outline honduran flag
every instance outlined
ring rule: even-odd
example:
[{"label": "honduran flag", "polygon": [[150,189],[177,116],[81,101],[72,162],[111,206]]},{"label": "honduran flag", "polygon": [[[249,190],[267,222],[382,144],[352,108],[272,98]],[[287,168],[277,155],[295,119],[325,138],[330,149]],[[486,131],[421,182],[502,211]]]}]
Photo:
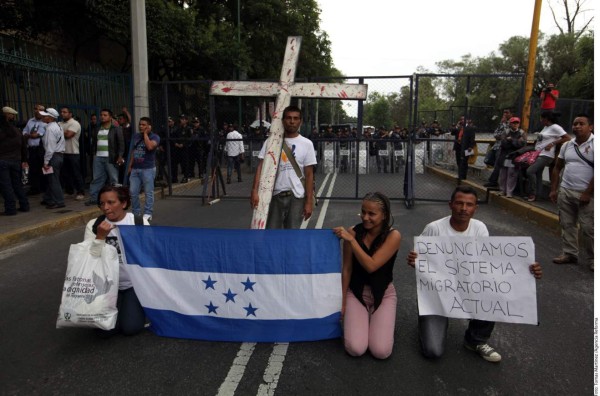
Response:
[{"label": "honduran flag", "polygon": [[137,295],[151,323],[151,328],[158,336],[223,341],[264,342],[286,342],[320,340],[340,337],[341,295],[341,257],[339,239],[329,230],[237,230],[166,227],[119,226],[128,273],[131,278]]}]

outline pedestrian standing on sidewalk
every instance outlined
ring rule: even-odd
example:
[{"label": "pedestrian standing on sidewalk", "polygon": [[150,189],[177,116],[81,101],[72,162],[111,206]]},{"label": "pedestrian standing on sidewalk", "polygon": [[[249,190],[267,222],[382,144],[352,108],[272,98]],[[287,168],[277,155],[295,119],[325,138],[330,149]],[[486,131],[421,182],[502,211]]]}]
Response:
[{"label": "pedestrian standing on sidewalk", "polygon": [[81,126],[79,122],[74,119],[71,110],[67,107],[61,107],[61,116],[62,120],[59,124],[63,130],[65,139],[65,146],[63,180],[67,194],[75,194],[75,199],[79,201],[84,200],[84,181],[81,173],[80,154],[80,142]]},{"label": "pedestrian standing on sidewalk", "polygon": [[43,120],[46,124],[46,130],[43,139],[44,150],[45,148],[43,167],[43,172],[47,181],[47,188],[43,198],[42,204],[46,205],[47,209],[55,209],[65,207],[64,196],[60,180],[60,175],[64,161],[65,143],[64,132],[57,122],[58,116],[58,112],[53,108],[49,108],[44,111],[40,111]]},{"label": "pedestrian standing on sidewalk", "polygon": [[[30,209],[28,200],[23,189],[21,180],[22,170],[28,166],[27,161],[27,152],[26,139],[16,127],[10,124],[8,120],[5,116],[0,116],[0,193],[4,201],[4,215],[12,216],[17,214],[16,201],[19,201],[19,211],[26,212]],[[10,110],[14,111],[11,107]]]},{"label": "pedestrian standing on sidewalk", "polygon": [[508,133],[501,139],[500,146],[501,146],[498,160],[502,164],[499,175],[499,183],[500,195],[504,195],[508,198],[513,198],[513,192],[516,186],[518,178],[518,170],[512,162],[512,159],[506,158],[512,153],[523,147],[526,143],[524,135],[524,131],[520,128],[520,119],[517,117],[512,117],[509,121],[510,127]]},{"label": "pedestrian standing on sidewalk", "polygon": [[[513,116],[512,110],[508,108],[503,110],[503,114],[500,123],[494,132],[494,139],[496,140],[491,150],[492,152],[491,156],[493,159],[493,164],[494,168],[488,180],[483,186],[493,188],[498,187],[498,181],[500,170],[503,164],[496,160],[499,158],[500,146],[500,142],[502,141],[503,137],[507,135],[510,129],[509,125],[509,121]],[[487,161],[487,155],[486,158]]]},{"label": "pedestrian standing on sidewalk", "polygon": [[125,162],[123,158],[124,152],[124,138],[122,132],[121,127],[113,125],[112,118],[112,112],[108,109],[103,109],[100,113],[100,124],[92,133],[92,142],[91,147],[93,155],[93,179],[90,185],[90,199],[84,203],[87,206],[95,206],[98,202],[98,194],[101,188],[106,184],[119,184],[118,167],[123,166]]},{"label": "pedestrian standing on sidewalk", "polygon": [[139,194],[143,185],[145,196],[145,200],[143,216],[148,222],[152,220],[154,197],[154,181],[156,173],[156,155],[157,149],[160,143],[160,137],[156,134],[152,132],[152,122],[150,118],[146,117],[141,117],[139,123],[138,128],[138,132],[133,138],[133,146],[130,163],[128,168],[129,172],[129,180],[133,215],[142,215]]},{"label": "pedestrian standing on sidewalk", "polygon": [[581,114],[574,119],[572,128],[575,138],[562,146],[552,173],[550,198],[553,202],[558,203],[562,242],[562,254],[552,260],[557,264],[577,264],[579,256],[579,240],[578,235],[581,230],[581,243],[591,270],[593,271],[594,249],[594,144],[593,121],[589,115]]},{"label": "pedestrian standing on sidewalk", "polygon": [[40,112],[45,110],[44,106],[38,104],[34,106],[34,117],[30,118],[23,130],[23,134],[27,140],[28,152],[29,176],[29,182],[30,188],[27,195],[36,195],[46,191],[46,181],[43,175],[42,170],[44,159],[44,150],[42,140],[45,133],[46,125]]}]

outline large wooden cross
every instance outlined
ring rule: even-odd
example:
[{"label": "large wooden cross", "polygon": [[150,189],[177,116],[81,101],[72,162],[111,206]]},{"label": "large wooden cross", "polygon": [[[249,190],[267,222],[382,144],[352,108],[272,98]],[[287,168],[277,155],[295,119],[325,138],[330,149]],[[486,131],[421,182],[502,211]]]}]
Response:
[{"label": "large wooden cross", "polygon": [[281,119],[284,109],[290,105],[291,97],[314,98],[331,98],[348,100],[352,99],[357,100],[366,99],[367,93],[367,85],[363,84],[321,83],[294,83],[295,76],[302,36],[288,37],[288,38],[279,82],[227,81],[213,81],[210,91],[211,95],[266,97],[276,97],[276,103],[270,130],[270,135],[266,142],[266,148],[259,185],[259,202],[258,207],[254,209],[251,228],[260,230],[265,228],[283,142],[284,142],[284,129]]}]

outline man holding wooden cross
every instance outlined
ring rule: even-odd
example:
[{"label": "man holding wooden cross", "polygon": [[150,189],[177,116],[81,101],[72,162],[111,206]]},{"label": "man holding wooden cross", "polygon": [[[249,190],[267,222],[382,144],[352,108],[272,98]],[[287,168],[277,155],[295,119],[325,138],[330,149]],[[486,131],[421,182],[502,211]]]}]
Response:
[{"label": "man holding wooden cross", "polygon": [[[293,106],[289,106],[284,109],[282,120],[284,131],[284,146],[281,152],[281,156],[275,177],[275,182],[266,225],[267,229],[292,228],[300,228],[302,221],[311,218],[314,200],[313,187],[313,165],[317,164],[312,142],[298,133],[302,122],[302,116],[300,108]],[[258,155],[259,161],[255,176],[251,193],[251,205],[253,209],[257,208],[259,203],[259,196],[258,192],[262,168],[264,160],[276,162],[273,151],[266,152],[266,141]]]}]

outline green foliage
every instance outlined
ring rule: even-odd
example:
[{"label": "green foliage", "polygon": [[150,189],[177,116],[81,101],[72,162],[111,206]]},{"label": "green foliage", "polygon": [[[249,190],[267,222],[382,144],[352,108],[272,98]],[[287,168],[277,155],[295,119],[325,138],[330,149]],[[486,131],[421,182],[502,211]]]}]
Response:
[{"label": "green foliage", "polygon": [[565,69],[571,70],[571,74],[566,71],[556,80],[560,88],[561,96],[563,97],[585,99],[594,99],[594,44],[593,35],[589,34],[581,37],[576,44],[572,55],[570,68]]},{"label": "green foliage", "polygon": [[[320,11],[316,0],[146,0],[148,52],[151,80],[216,79],[231,79],[245,76],[249,79],[278,79],[287,36],[300,35],[303,39],[297,74],[298,79],[340,75],[333,65],[329,36],[320,30]],[[39,41],[71,54],[75,71],[81,58],[103,61],[107,70],[129,71],[131,66],[130,2],[119,0],[4,0],[0,21],[3,31],[24,39]],[[593,99],[593,32],[569,32],[540,38],[536,62],[535,96],[548,81],[559,83],[562,97]],[[527,37],[513,36],[500,45],[497,52],[483,57],[462,56],[459,61],[443,60],[437,63],[439,73],[464,74],[524,73],[527,67],[529,42]],[[420,83],[421,109],[430,110],[445,106],[459,106],[465,103],[466,79],[438,79],[430,81],[422,79]],[[470,81],[469,102],[488,105],[491,94],[496,97],[496,107],[517,106],[514,99],[520,88],[513,80],[488,81],[482,79]],[[386,98],[390,108],[390,118],[385,123],[406,124],[409,105],[408,93],[402,90]],[[342,104],[333,108],[345,116]],[[325,103],[321,103],[321,109],[331,108]]]},{"label": "green foliage", "polygon": [[[529,39],[521,36],[513,36],[499,46],[499,49],[501,57],[490,56],[490,58],[497,60],[496,67],[494,71],[499,73],[503,72],[514,73],[526,73],[528,61],[529,45]],[[536,57],[540,58],[539,53]]]},{"label": "green foliage", "polygon": [[258,0],[251,2],[242,2],[241,15],[241,41],[253,60],[244,66],[249,79],[278,79],[281,72],[281,63],[283,58],[287,36],[302,36],[301,54],[298,65],[297,76],[332,76],[331,44],[325,32],[320,32],[319,21],[319,11],[315,0],[291,0],[283,2],[279,0]]},{"label": "green foliage", "polygon": [[388,96],[383,95],[378,92],[373,92],[369,94],[367,103],[364,107],[364,125],[374,125],[377,127],[384,126],[389,129],[393,123],[391,107],[392,107]]},{"label": "green foliage", "polygon": [[[319,9],[315,0],[254,0],[250,2],[237,0],[146,0],[146,17],[150,80],[211,79],[231,79],[246,76],[251,79],[278,79],[287,36],[303,35],[302,49],[297,76],[331,76],[334,70],[331,55],[331,44],[326,34],[320,31]],[[87,57],[103,48],[111,49],[91,57],[103,61],[107,70],[130,71],[131,65],[130,1],[117,0],[49,0],[44,2],[32,0],[6,0],[0,19],[0,27],[26,40],[44,39],[50,46],[58,37],[62,43],[58,49],[72,53],[74,66],[83,53]],[[240,23],[238,27],[238,4],[240,8]]]}]

